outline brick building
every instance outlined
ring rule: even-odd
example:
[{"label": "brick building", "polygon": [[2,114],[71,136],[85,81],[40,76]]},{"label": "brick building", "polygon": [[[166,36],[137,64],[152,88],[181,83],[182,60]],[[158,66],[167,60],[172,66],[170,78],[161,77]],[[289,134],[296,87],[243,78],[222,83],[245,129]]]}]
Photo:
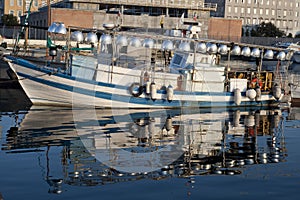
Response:
[{"label": "brick building", "polygon": [[[184,23],[194,22],[198,22],[202,24],[202,33],[201,37],[208,38],[217,39],[221,37],[225,39],[234,39],[234,41],[239,41],[242,27],[239,23],[235,23],[236,19],[228,20],[220,19],[213,19],[213,23],[219,20],[223,21],[218,24],[219,28],[223,26],[237,31],[220,31],[220,28],[216,29],[213,25],[210,30],[209,24],[211,24],[210,17],[210,12],[217,9],[217,4],[207,4],[202,1],[186,0],[147,0],[143,1],[137,0],[67,0],[52,4],[49,15],[47,7],[40,8],[38,12],[31,13],[29,20],[29,25],[42,28],[38,30],[30,30],[31,38],[43,39],[46,38],[48,24],[54,22],[63,22],[66,27],[72,26],[84,28],[88,28],[103,29],[103,23],[120,23],[118,17],[119,12],[121,12],[121,23],[123,27],[141,27],[149,29],[160,29],[160,20],[162,15],[165,15],[164,24],[164,29],[170,29],[175,28],[178,24],[183,13],[184,13]],[[230,36],[225,34],[230,33]]]}]

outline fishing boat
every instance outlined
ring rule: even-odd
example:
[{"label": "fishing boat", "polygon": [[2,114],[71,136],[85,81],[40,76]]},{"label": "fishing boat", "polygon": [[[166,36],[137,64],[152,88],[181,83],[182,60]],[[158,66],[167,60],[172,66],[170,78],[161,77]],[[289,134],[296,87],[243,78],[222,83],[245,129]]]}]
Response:
[{"label": "fishing boat", "polygon": [[[67,32],[68,38],[65,46],[58,50],[55,46],[50,46],[50,56],[57,57],[59,52],[65,62],[65,67],[59,67],[51,62],[41,65],[14,55],[5,55],[4,59],[8,62],[14,75],[10,75],[18,80],[29,98],[34,105],[46,105],[83,107],[88,106],[110,108],[158,108],[209,107],[263,106],[275,106],[279,104],[284,93],[282,85],[275,72],[261,70],[261,63],[253,69],[246,69],[241,66],[235,67],[230,63],[230,55],[252,56],[262,60],[266,58],[286,60],[286,53],[279,48],[205,39],[149,33],[125,32],[117,32],[113,24],[104,24],[105,30],[90,30],[86,35],[86,40],[83,39],[83,31],[69,27]],[[79,48],[82,41],[87,41],[92,48]],[[224,64],[220,62],[220,56],[227,56],[229,61]],[[72,48],[71,39],[77,40],[77,46]]]}]

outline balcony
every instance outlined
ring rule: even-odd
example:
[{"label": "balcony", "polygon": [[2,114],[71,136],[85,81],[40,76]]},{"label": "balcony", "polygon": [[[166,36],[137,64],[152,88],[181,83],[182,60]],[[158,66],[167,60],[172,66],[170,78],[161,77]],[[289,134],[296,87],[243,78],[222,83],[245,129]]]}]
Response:
[{"label": "balcony", "polygon": [[138,6],[155,7],[173,8],[177,8],[195,10],[199,10],[216,11],[217,7],[217,3],[205,3],[201,0],[198,1],[194,0],[142,0],[144,1],[138,0],[100,0],[102,1],[96,0],[67,0],[70,2],[74,2],[81,3],[79,2],[86,3],[90,3],[107,4],[128,5]]}]

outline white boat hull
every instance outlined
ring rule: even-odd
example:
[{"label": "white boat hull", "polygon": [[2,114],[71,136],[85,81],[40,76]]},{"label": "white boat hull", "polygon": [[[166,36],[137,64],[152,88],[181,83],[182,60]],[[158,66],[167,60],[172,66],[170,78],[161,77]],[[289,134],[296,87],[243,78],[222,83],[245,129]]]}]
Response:
[{"label": "white boat hull", "polygon": [[75,107],[90,107],[113,108],[171,108],[194,107],[225,107],[248,106],[262,106],[277,105],[279,102],[270,94],[262,94],[258,100],[252,100],[245,96],[247,94],[242,93],[239,105],[236,104],[233,92],[200,92],[174,91],[173,99],[168,101],[166,93],[162,90],[158,90],[155,99],[151,98],[151,96],[144,93],[137,97],[132,96],[128,89],[129,85],[108,84],[110,83],[91,81],[73,77],[59,72],[53,73],[49,70],[42,69],[30,64],[17,64],[10,61],[10,65],[17,75],[20,83],[26,94],[34,105],[49,105]]}]

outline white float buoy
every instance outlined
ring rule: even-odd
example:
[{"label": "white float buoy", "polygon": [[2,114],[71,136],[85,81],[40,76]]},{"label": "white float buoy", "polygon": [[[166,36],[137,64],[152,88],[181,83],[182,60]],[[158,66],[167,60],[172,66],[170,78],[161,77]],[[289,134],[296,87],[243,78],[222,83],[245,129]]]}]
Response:
[{"label": "white float buoy", "polygon": [[236,105],[240,105],[241,103],[241,93],[239,88],[236,88],[234,91],[234,101]]},{"label": "white float buoy", "polygon": [[151,87],[151,82],[149,81],[146,82],[145,92],[148,96],[149,95],[151,91],[150,85]]},{"label": "white float buoy", "polygon": [[165,127],[167,131],[170,131],[172,128],[172,119],[169,115],[166,120],[166,122]]},{"label": "white float buoy", "polygon": [[261,96],[261,91],[260,87],[258,87],[255,89],[256,93],[256,101],[259,101]]},{"label": "white float buoy", "polygon": [[167,88],[167,99],[170,103],[173,99],[174,91],[172,86],[170,84]]},{"label": "white float buoy", "polygon": [[254,100],[257,95],[255,90],[254,89],[250,89],[246,91],[246,95],[250,100]]},{"label": "white float buoy", "polygon": [[150,137],[152,137],[150,136],[155,134],[155,122],[154,121],[150,121],[148,128],[149,133]]},{"label": "white float buoy", "polygon": [[274,86],[273,91],[273,96],[278,100],[280,98],[281,94],[281,87],[279,85],[275,85],[277,86]]},{"label": "white float buoy", "polygon": [[253,115],[249,115],[247,116],[246,116],[244,121],[244,125],[248,127],[252,127],[255,126],[255,117]]},{"label": "white float buoy", "polygon": [[238,127],[240,122],[240,110],[238,110],[234,112],[233,115],[233,125],[234,127]]},{"label": "white float buoy", "polygon": [[155,96],[157,96],[157,92],[155,83],[153,81],[150,86],[151,99],[154,100],[158,97]]}]

